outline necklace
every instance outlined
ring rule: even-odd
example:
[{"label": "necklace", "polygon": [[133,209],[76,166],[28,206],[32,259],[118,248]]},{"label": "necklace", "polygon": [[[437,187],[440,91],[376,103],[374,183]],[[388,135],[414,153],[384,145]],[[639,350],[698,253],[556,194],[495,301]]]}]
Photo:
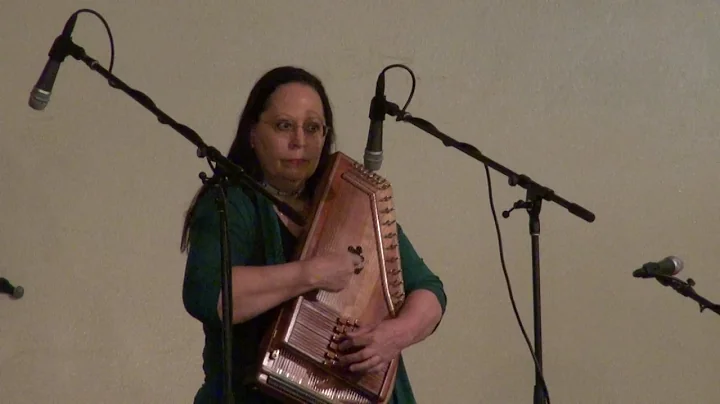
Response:
[{"label": "necklace", "polygon": [[287,191],[282,191],[274,187],[268,183],[267,182],[263,182],[263,187],[270,192],[280,197],[296,197],[300,195],[303,191],[305,187],[302,187],[298,190],[289,192]]},{"label": "necklace", "polygon": [[[304,201],[299,198],[304,189],[302,186],[298,191],[288,192],[279,190],[266,182],[261,183],[265,189],[279,197],[279,199],[289,206],[303,217],[307,216],[308,205]],[[294,222],[291,218],[285,214],[276,206],[274,208],[279,215],[285,217],[290,222]]]}]

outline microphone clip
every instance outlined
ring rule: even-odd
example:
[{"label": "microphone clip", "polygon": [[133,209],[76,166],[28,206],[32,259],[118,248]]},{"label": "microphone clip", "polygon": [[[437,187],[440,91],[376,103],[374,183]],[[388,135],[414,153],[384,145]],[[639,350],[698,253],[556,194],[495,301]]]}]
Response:
[{"label": "microphone clip", "polygon": [[62,32],[54,41],[48,54],[50,59],[61,63],[69,56],[73,56],[75,58],[81,58],[85,53],[83,49],[72,41],[72,37],[68,34]]},{"label": "microphone clip", "polygon": [[67,56],[71,55],[76,58],[78,58],[84,54],[84,50],[72,42],[72,34],[74,30],[79,12],[77,12],[72,14],[70,18],[67,20],[62,32],[58,37],[56,37],[49,51],[48,55],[51,59],[60,63],[64,62]]},{"label": "microphone clip", "polygon": [[385,95],[375,95],[371,101],[369,113],[369,117],[371,121],[384,121],[387,110],[387,103]]},{"label": "microphone clip", "polygon": [[395,120],[399,122],[405,120],[412,119],[412,115],[402,110],[398,105],[394,103],[389,101],[385,101],[384,104],[385,113],[396,118]]}]

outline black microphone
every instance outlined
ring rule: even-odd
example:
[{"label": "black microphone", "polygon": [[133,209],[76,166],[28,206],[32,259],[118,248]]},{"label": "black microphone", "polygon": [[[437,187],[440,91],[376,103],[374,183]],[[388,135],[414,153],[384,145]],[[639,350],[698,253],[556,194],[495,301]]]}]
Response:
[{"label": "black microphone", "polygon": [[0,278],[0,293],[11,295],[14,299],[20,299],[24,294],[24,289],[20,286],[15,287],[5,278]]},{"label": "black microphone", "polygon": [[62,33],[55,40],[48,54],[49,58],[30,94],[28,103],[31,108],[39,111],[43,110],[48,104],[55,81],[57,75],[61,64],[70,52],[72,41],[71,35],[74,29],[77,18],[77,14],[73,14],[66,23]]},{"label": "black microphone", "polygon": [[649,262],[644,264],[641,268],[637,269],[633,272],[633,276],[637,278],[653,278],[657,276],[673,276],[680,272],[683,269],[684,265],[683,261],[679,258],[675,256],[669,256],[657,262]]},{"label": "black microphone", "polygon": [[383,123],[386,113],[385,83],[384,70],[378,77],[376,84],[375,96],[372,99],[369,113],[370,123],[367,142],[364,155],[364,166],[371,171],[378,171],[382,165],[383,157],[382,145],[383,127]]}]

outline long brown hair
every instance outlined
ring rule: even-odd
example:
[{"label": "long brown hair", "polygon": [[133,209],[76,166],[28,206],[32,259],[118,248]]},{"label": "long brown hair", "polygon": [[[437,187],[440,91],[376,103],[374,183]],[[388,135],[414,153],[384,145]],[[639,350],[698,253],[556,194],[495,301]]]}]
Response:
[{"label": "long brown hair", "polygon": [[[335,143],[335,138],[332,108],[322,81],[316,76],[301,68],[290,66],[281,66],[268,71],[256,82],[249,95],[240,118],[235,138],[226,157],[233,163],[238,165],[257,181],[262,181],[262,172],[259,161],[250,143],[250,131],[258,122],[260,116],[268,106],[268,100],[277,88],[287,83],[301,83],[311,86],[321,98],[326,124],[329,128],[316,171],[311,176],[308,180],[305,189],[311,195],[327,165]],[[204,184],[197,192],[186,213],[182,232],[181,245],[181,251],[186,252],[189,246],[189,231],[195,207],[200,197],[208,190]]]}]

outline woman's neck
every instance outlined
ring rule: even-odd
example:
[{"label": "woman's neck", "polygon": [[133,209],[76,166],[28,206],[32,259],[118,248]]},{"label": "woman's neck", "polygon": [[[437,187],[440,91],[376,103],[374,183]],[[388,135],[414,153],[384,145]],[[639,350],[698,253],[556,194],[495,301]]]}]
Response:
[{"label": "woman's neck", "polygon": [[[287,205],[303,218],[307,219],[309,212],[310,204],[307,197],[302,193],[303,189],[301,188],[295,191],[283,191],[278,189],[267,183],[263,183],[264,188],[272,195],[276,197],[278,200]],[[277,213],[288,228],[293,228],[298,226],[291,218],[285,215],[275,206],[274,208]],[[292,233],[297,235],[295,231]]]},{"label": "woman's neck", "polygon": [[304,190],[304,185],[302,184],[295,186],[276,186],[264,180],[263,185],[266,190],[272,194],[278,197],[287,198],[295,198],[300,196]]}]

